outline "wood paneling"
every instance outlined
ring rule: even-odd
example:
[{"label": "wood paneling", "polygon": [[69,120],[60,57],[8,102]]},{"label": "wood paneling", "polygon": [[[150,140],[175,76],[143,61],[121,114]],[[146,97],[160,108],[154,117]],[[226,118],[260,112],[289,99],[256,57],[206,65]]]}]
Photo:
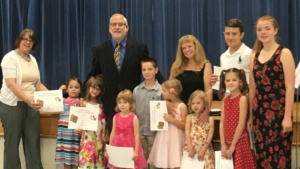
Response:
[{"label": "wood paneling", "polygon": [[[40,122],[40,136],[43,137],[52,138],[56,138],[57,134],[57,128],[58,124],[59,112],[55,112],[57,113],[41,113]],[[1,121],[0,122],[0,136],[3,136],[4,134]]]}]

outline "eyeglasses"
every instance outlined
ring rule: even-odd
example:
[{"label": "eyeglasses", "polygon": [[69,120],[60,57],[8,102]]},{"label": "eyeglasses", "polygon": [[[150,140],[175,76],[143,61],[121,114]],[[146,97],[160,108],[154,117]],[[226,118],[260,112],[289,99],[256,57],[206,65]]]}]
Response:
[{"label": "eyeglasses", "polygon": [[33,40],[25,38],[23,38],[21,39],[27,42],[32,43],[33,43]]},{"label": "eyeglasses", "polygon": [[119,26],[117,27],[122,27],[126,25],[125,23],[111,23],[109,24],[113,27]]},{"label": "eyeglasses", "polygon": [[97,91],[101,91],[101,89],[95,86],[90,86],[91,89],[92,87],[92,89]]}]

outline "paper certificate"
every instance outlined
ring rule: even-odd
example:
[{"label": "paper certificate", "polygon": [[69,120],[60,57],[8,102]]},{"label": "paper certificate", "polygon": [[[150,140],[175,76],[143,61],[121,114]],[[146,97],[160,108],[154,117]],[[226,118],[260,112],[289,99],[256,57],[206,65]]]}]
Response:
[{"label": "paper certificate", "polygon": [[231,159],[226,159],[221,157],[221,151],[215,151],[215,168],[218,169],[234,169],[233,161],[231,157]]},{"label": "paper certificate", "polygon": [[295,73],[295,88],[297,89],[300,85],[300,62],[299,62],[296,68]]},{"label": "paper certificate", "polygon": [[[133,148],[131,147],[119,147],[108,145],[106,143],[106,147],[109,158],[108,159],[109,163],[117,167],[124,168],[134,168],[134,162],[132,159],[134,152]],[[123,153],[120,153],[121,152]]]},{"label": "paper certificate", "polygon": [[196,153],[193,158],[189,157],[188,158],[188,153],[187,151],[183,151],[183,155],[181,163],[181,165],[180,169],[203,169],[204,167],[204,160],[200,161],[199,162],[198,157]]},{"label": "paper certificate", "polygon": [[168,122],[165,121],[163,117],[165,113],[166,114],[168,112],[167,109],[166,101],[150,101],[150,130],[153,131],[166,131],[168,128]]},{"label": "paper certificate", "polygon": [[218,90],[219,90],[220,80],[220,76],[222,70],[224,70],[220,67],[216,66],[213,67],[214,71],[214,74],[218,76],[218,78],[216,82],[212,87],[213,89]]},{"label": "paper certificate", "polygon": [[83,130],[96,131],[97,131],[98,121],[98,115],[100,110],[99,108],[83,107],[79,107],[71,106],[70,108],[69,119],[68,128],[71,129],[77,129],[79,128]]},{"label": "paper certificate", "polygon": [[42,100],[43,102],[43,107],[38,111],[45,112],[59,112],[63,111],[63,99],[62,90],[50,90],[46,91],[38,91],[34,92],[34,98],[35,102],[39,102],[37,101]]}]

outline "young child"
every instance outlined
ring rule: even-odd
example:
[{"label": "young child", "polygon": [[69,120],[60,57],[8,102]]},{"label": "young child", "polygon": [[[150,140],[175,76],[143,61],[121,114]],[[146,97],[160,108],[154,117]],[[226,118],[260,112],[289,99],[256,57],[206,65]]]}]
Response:
[{"label": "young child", "polygon": [[[222,101],[222,109],[220,125],[221,153],[222,157],[228,159],[233,158],[234,164],[234,169],[255,169],[256,167],[254,160],[254,156],[250,147],[250,143],[249,136],[247,130],[246,123],[248,111],[248,105],[247,94],[249,90],[246,79],[245,71],[241,69],[232,68],[230,69],[222,71],[220,77],[219,97]],[[224,97],[227,88],[230,92],[230,94]]]},{"label": "young child", "polygon": [[156,134],[152,149],[149,156],[148,161],[149,164],[154,166],[158,168],[179,168],[181,165],[181,161],[182,153],[184,142],[184,135],[185,121],[187,114],[187,107],[180,98],[180,94],[182,90],[181,82],[176,79],[166,80],[162,85],[163,92],[162,94],[167,103],[168,113],[164,115],[164,119],[169,123],[167,131],[160,131]]},{"label": "young child", "polygon": [[[134,161],[134,169],[141,169],[147,167],[147,163],[144,157],[143,151],[142,147],[140,143],[139,130],[139,122],[137,116],[133,113],[132,113],[135,109],[135,103],[132,92],[129,90],[125,89],[118,94],[116,99],[117,105],[115,109],[117,113],[113,118],[113,123],[112,130],[110,135],[109,144],[113,146],[124,147],[134,147],[134,154],[132,158]],[[108,164],[109,169],[115,169],[118,167]]]},{"label": "young child", "polygon": [[[155,76],[158,71],[157,63],[155,59],[149,58],[148,58],[143,60],[142,59],[141,64],[142,74],[144,78],[144,81],[140,84],[134,88],[133,95],[136,102],[136,114],[140,124],[140,136],[143,149],[145,158],[147,159],[152,148],[153,143],[156,132],[150,130],[150,110],[149,108],[151,99],[152,100],[161,100],[162,87],[161,86],[155,78]],[[152,169],[154,167],[148,166]]]},{"label": "young child", "polygon": [[192,113],[187,116],[185,128],[185,136],[186,140],[183,151],[188,153],[188,156],[192,158],[197,155],[199,160],[205,160],[204,169],[214,169],[214,152],[213,147],[211,142],[213,137],[214,131],[214,120],[212,117],[208,117],[206,121],[202,123],[197,123],[197,120],[201,114],[208,108],[208,101],[205,93],[201,90],[195,90],[190,96],[188,101],[188,105]]},{"label": "young child", "polygon": [[99,108],[98,120],[98,124],[97,131],[89,131],[83,130],[81,136],[80,144],[79,161],[78,160],[79,168],[83,169],[88,168],[94,168],[103,169],[107,165],[107,161],[104,156],[104,152],[105,144],[108,139],[106,129],[106,123],[102,105],[101,102],[101,98],[104,91],[104,86],[102,77],[98,76],[91,76],[86,84],[86,89],[87,93],[85,99],[83,103],[83,107],[90,107]]},{"label": "young child", "polygon": [[[58,122],[58,127],[57,142],[56,149],[55,162],[58,164],[64,163],[64,169],[73,169],[77,168],[78,164],[79,143],[80,141],[80,134],[72,129],[68,129],[68,125],[70,106],[78,106],[79,102],[79,98],[78,97],[80,93],[81,89],[82,83],[77,77],[71,77],[67,82],[66,86],[66,91],[68,94],[68,98],[64,99],[63,103],[64,105],[64,110],[60,114]],[[64,84],[61,88],[59,89],[64,89]]]}]

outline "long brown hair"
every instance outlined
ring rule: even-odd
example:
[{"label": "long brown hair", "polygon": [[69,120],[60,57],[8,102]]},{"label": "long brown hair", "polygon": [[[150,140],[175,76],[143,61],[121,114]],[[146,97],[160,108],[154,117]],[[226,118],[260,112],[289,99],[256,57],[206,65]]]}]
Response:
[{"label": "long brown hair", "polygon": [[92,97],[89,91],[90,89],[90,87],[99,88],[100,90],[100,94],[96,97],[96,101],[97,103],[101,103],[101,99],[105,91],[103,80],[102,76],[100,75],[96,75],[98,76],[91,76],[86,83],[86,92],[87,90],[85,98],[87,102],[91,101]]},{"label": "long brown hair", "polygon": [[230,69],[224,70],[221,72],[220,77],[220,81],[218,95],[218,96],[221,101],[224,97],[226,92],[225,78],[227,73],[232,72],[236,74],[237,76],[241,81],[242,82],[240,86],[240,92],[245,95],[249,92],[249,89],[246,78],[246,74],[244,70],[243,69],[231,68]]},{"label": "long brown hair", "polygon": [[[255,32],[257,28],[256,27],[259,21],[263,21],[267,20],[270,21],[273,26],[273,28],[279,30],[278,24],[276,20],[272,16],[268,15],[264,15],[266,16],[262,16],[258,18],[255,24]],[[256,39],[254,45],[252,49],[253,49],[252,51],[256,53],[259,51],[263,48],[263,45],[261,41],[260,42],[256,36]],[[279,42],[279,38],[277,34],[276,33],[275,40],[278,44]]]}]

